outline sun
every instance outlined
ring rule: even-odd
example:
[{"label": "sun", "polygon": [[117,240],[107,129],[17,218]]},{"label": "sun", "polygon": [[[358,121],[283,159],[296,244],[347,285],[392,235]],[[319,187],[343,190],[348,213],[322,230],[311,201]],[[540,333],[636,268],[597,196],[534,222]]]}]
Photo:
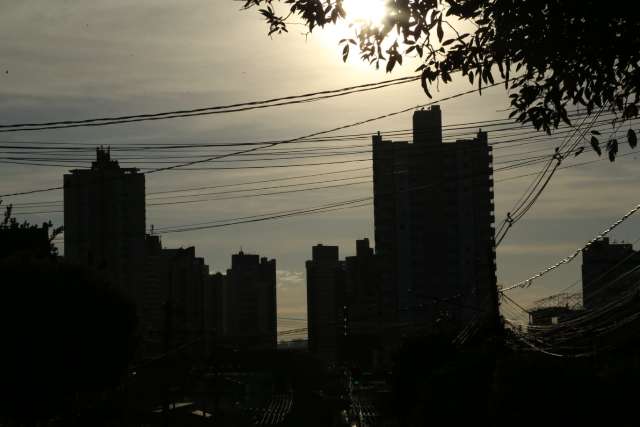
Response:
[{"label": "sun", "polygon": [[344,0],[343,7],[346,13],[346,21],[350,24],[362,26],[382,26],[383,21],[387,13],[386,0]]}]

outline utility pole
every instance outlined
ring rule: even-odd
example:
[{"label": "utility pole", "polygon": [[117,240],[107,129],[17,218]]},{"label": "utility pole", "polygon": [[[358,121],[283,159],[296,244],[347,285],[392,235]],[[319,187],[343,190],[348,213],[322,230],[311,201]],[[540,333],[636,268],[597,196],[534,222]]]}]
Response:
[{"label": "utility pole", "polygon": [[[173,316],[173,272],[170,264],[169,275],[168,292],[165,304],[165,313],[163,337],[163,345],[165,360],[170,350],[171,338],[171,332],[173,321],[172,314]],[[165,398],[163,404],[164,424],[168,427],[170,424],[170,417],[169,413],[170,407],[170,399],[169,392],[170,384],[165,384]]]}]

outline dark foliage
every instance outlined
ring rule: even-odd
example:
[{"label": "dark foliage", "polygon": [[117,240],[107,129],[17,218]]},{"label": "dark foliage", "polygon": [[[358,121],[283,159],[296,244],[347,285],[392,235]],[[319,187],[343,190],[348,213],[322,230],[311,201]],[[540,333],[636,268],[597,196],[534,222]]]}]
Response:
[{"label": "dark foliage", "polygon": [[[382,26],[355,26],[353,38],[341,40],[343,59],[348,59],[350,45],[358,45],[362,59],[378,67],[384,61],[388,72],[403,62],[403,57],[417,55],[423,62],[417,71],[421,72],[423,89],[430,98],[434,83],[449,83],[456,75],[481,89],[485,85],[495,83],[497,73],[511,89],[511,117],[519,122],[532,124],[536,129],[550,132],[562,122],[570,123],[567,110],[571,107],[583,107],[590,113],[596,110],[611,110],[617,117],[613,124],[638,116],[640,77],[640,21],[630,4],[619,2],[604,6],[597,1],[535,0],[387,0],[388,13]],[[310,31],[346,18],[342,0],[245,0],[245,9],[257,6],[269,25],[269,34],[280,33],[287,30],[287,22],[292,18],[301,18]],[[617,144],[611,142],[608,155],[615,159]],[[632,130],[627,138],[632,148],[637,142]]]},{"label": "dark foliage", "polygon": [[0,335],[2,339],[2,355],[0,359],[0,413],[21,419],[45,418],[71,411],[78,393],[97,393],[119,384],[133,353],[136,318],[135,307],[87,270],[56,260],[9,257],[0,262],[0,270],[2,297],[0,301]]},{"label": "dark foliage", "polygon": [[555,357],[537,352],[513,350],[503,346],[476,344],[456,349],[447,341],[439,338],[417,339],[406,343],[396,356],[393,372],[394,417],[404,426],[447,425],[535,426],[550,425],[637,425],[637,417],[634,411],[634,385],[640,377],[638,344],[636,336],[625,338],[626,344],[615,350],[583,358]]},{"label": "dark foliage", "polygon": [[30,224],[26,221],[22,222],[17,221],[12,215],[12,205],[7,205],[0,226],[0,259],[4,258],[10,255],[19,256],[24,256],[40,258],[56,256],[58,251],[53,242],[55,238],[63,232],[63,227],[58,227],[54,228],[51,221],[44,223],[40,226]]}]

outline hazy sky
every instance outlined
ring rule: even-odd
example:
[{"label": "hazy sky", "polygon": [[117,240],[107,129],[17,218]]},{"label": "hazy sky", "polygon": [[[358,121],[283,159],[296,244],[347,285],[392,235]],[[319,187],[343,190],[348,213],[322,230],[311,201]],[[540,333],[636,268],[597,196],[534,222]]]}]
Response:
[{"label": "hazy sky", "polygon": [[[304,36],[304,27],[292,26],[288,35],[268,38],[265,26],[257,12],[239,12],[241,2],[229,0],[145,0],[139,1],[3,0],[0,21],[0,123],[83,118],[193,108],[296,94],[411,75],[417,62],[409,61],[389,75],[361,63],[355,57],[344,65],[336,41],[343,36],[333,29]],[[248,112],[94,128],[0,134],[0,141],[64,141],[89,145],[143,142],[239,142],[292,138],[428,102],[418,83],[414,83],[320,102]],[[635,155],[613,164],[604,161],[559,172],[530,214],[515,227],[498,252],[498,280],[505,285],[524,278],[571,252],[639,202]],[[315,243],[339,244],[341,256],[355,253],[355,239],[374,236],[371,207],[162,237],[165,247],[194,246],[215,272],[227,270],[231,254],[240,249],[277,259],[280,315],[305,316],[304,263]],[[372,194],[371,183],[340,188],[256,198],[147,208],[147,224],[161,227],[252,215],[256,213],[308,207]],[[334,171],[370,165],[364,162],[342,165],[253,170],[168,172],[147,177],[147,192],[179,187],[212,185]],[[505,118],[508,99],[504,89],[494,89],[441,104],[445,125]],[[0,164],[0,193],[61,185],[62,175],[68,168]],[[561,290],[579,278],[580,258],[526,290],[516,291],[511,295],[524,303]],[[530,178],[495,183],[496,218],[499,222],[530,182]],[[411,128],[411,117],[409,113],[357,128],[347,133],[360,133]],[[613,234],[616,239],[634,241],[640,234],[640,219],[632,219]],[[61,191],[4,200],[17,203],[62,199]],[[471,88],[463,80],[436,91],[435,99]],[[62,223],[62,213],[26,215],[28,221]],[[539,170],[540,165],[495,175],[496,180]],[[537,150],[546,147],[551,155],[555,145],[551,142],[533,145]],[[567,163],[595,159],[591,151]],[[516,149],[504,153],[506,159],[518,158]],[[621,155],[630,149],[622,145]],[[524,145],[520,152],[533,149]]]}]

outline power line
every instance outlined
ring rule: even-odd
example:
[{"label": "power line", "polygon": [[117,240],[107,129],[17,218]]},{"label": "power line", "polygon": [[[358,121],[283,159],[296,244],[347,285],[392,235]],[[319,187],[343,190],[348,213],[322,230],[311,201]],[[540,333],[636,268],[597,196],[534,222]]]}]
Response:
[{"label": "power line", "polygon": [[[262,187],[264,188],[244,189],[225,192],[186,195],[166,196],[166,198],[176,198],[193,197],[220,194],[224,194],[232,192],[243,192],[255,190],[260,190],[276,188],[276,187]],[[218,188],[230,186],[237,186],[243,184],[231,184],[229,185],[221,185],[205,187],[198,187],[182,189],[177,191],[183,192],[186,191],[193,191],[201,189],[205,189]],[[345,178],[341,178],[333,180],[319,181],[312,182],[308,184],[316,184],[328,182],[342,181],[351,179],[364,178],[370,177],[369,176],[360,176]],[[16,206],[41,204],[42,205],[50,203],[60,203],[63,201],[59,200],[60,201],[21,203],[13,205]],[[271,180],[255,181],[252,183],[258,183],[288,180],[294,178],[279,178],[281,179]],[[342,171],[334,172],[320,174],[304,175],[301,177],[310,176],[316,176],[329,174],[342,173]],[[370,170],[369,166],[362,168],[347,169],[346,171],[363,170]],[[281,185],[277,187],[295,186],[303,185],[304,183],[295,184]],[[176,190],[159,192],[162,194],[176,192]],[[507,164],[512,162],[521,161],[521,159],[517,159],[505,162]],[[538,160],[541,158],[546,158],[547,156],[533,157],[534,160]],[[57,188],[53,188],[51,189],[45,189],[40,191],[52,190]],[[149,193],[149,195],[158,194],[158,193]],[[496,163],[500,165],[504,163]],[[30,192],[22,192],[27,194]]]},{"label": "power line", "polygon": [[325,99],[397,85],[417,81],[420,77],[405,77],[331,90],[321,91],[257,101],[252,101],[240,103],[181,110],[176,110],[159,113],[148,113],[86,119],[43,122],[19,123],[0,125],[0,132],[7,132],[55,129],[90,126],[99,126],[155,120],[162,120],[172,118],[197,116],[250,110],[254,109],[288,105]]},{"label": "power line", "polygon": [[[412,107],[389,113],[368,119],[322,131],[312,133],[304,136],[282,141],[277,141],[265,146],[256,147],[227,154],[212,157],[205,159],[177,164],[176,165],[153,169],[145,173],[148,174],[160,172],[207,162],[255,151],[269,147],[271,147],[286,143],[289,143],[330,133],[336,132],[398,115],[415,110],[417,108],[423,108],[470,94],[477,92],[477,89],[473,89],[442,98],[438,101],[433,101],[416,107]],[[504,81],[485,86],[485,89],[501,85]]]},{"label": "power line", "polygon": [[[417,108],[422,108],[442,102],[450,100],[476,92],[475,89],[458,93],[417,107],[412,107],[357,122],[327,130],[313,133],[302,137],[295,138],[288,140],[276,141],[267,145],[217,156],[210,157],[206,159],[198,160],[150,170],[144,173],[148,174],[171,170],[219,159],[255,151],[262,148],[276,146],[282,144],[301,140],[339,131],[345,129],[355,127],[411,111]],[[484,88],[496,87],[504,82],[497,82]]]},{"label": "power line", "polygon": [[[251,142],[196,144],[139,146],[128,144],[122,148],[112,147],[112,151],[146,151],[153,150],[170,151],[193,148],[206,149],[210,148],[265,145],[269,145],[275,142],[283,143],[297,143],[340,141],[368,139],[375,131],[362,134],[344,135],[338,135],[331,137],[303,138],[298,141],[284,142],[282,140]],[[526,140],[523,144],[538,142],[534,140],[541,138],[548,140],[557,138],[561,134],[574,131],[572,129],[556,131],[552,137],[530,129],[524,130],[522,126],[512,127],[492,130],[492,141],[490,145],[502,145],[506,148],[508,143]],[[94,150],[93,146],[89,146],[79,143],[52,143],[56,144],[75,144],[75,146],[41,146],[46,143],[42,141],[18,141],[19,145],[0,145],[0,149],[18,149],[22,151],[37,151],[41,152],[54,150],[71,151],[81,150],[85,151]],[[381,132],[388,137],[394,137],[404,135],[414,135],[411,131],[387,131]],[[520,129],[517,133],[508,134],[508,140],[502,140],[500,135],[495,136],[495,132],[500,132],[511,129]],[[448,137],[474,135],[472,131],[455,134],[446,132],[444,140]],[[184,157],[205,157],[207,153],[195,156],[181,156]],[[38,142],[40,146],[23,145]],[[517,146],[521,144],[512,144],[508,147]],[[596,123],[600,124],[608,121],[604,120]],[[341,149],[347,147],[341,146],[334,149]],[[520,138],[512,138],[515,136],[525,136]],[[313,150],[325,150],[322,148],[316,148]],[[280,150],[274,148],[273,153]],[[444,131],[448,126],[443,126]],[[148,153],[144,158],[149,158]],[[365,147],[362,145],[354,147]]]},{"label": "power line", "polygon": [[[317,187],[309,187],[301,189],[280,191],[242,195],[219,197],[205,199],[199,198],[208,195],[224,195],[254,191],[274,189],[279,189],[287,187],[318,184],[351,180],[370,178],[368,174],[367,176],[361,176],[303,183],[265,187],[216,192],[210,193],[169,196],[164,197],[165,199],[180,198],[190,198],[190,200],[174,202],[151,203],[147,206],[177,205],[178,204],[195,203],[216,200],[226,200],[279,194],[292,193],[311,190],[317,190],[363,184],[371,183],[371,180],[361,181],[346,184],[332,185]],[[24,203],[19,206],[36,207],[41,207],[53,204],[58,204],[62,201],[51,201],[49,202],[36,202]],[[495,171],[499,172],[517,167],[522,167],[522,163],[517,165],[508,165],[501,168],[496,168]],[[455,178],[460,180],[474,177],[462,175]],[[535,156],[534,161],[538,161],[541,159]],[[23,214],[32,212],[19,212]]]},{"label": "power line", "polygon": [[532,281],[543,276],[561,266],[570,262],[586,249],[592,245],[596,241],[604,237],[637,212],[640,208],[640,204],[638,204],[619,219],[608,227],[595,237],[590,240],[582,247],[578,249],[568,256],[554,264],[526,279],[516,283],[506,288],[500,290],[501,293],[517,288],[523,288],[531,285]]},{"label": "power line", "polygon": [[[157,206],[190,203],[217,200],[227,200],[281,194],[292,193],[309,190],[319,190],[336,187],[347,186],[345,185],[313,187],[297,190],[277,191],[262,193],[204,199],[199,198],[209,195],[221,195],[282,188],[351,180],[367,178],[370,176],[357,176],[332,180],[316,181],[293,184],[286,184],[275,186],[224,191],[200,194],[177,195],[161,197],[162,199],[185,198],[191,198],[191,200],[180,202],[152,203],[147,206]],[[494,173],[499,173],[516,169],[545,161],[549,156],[535,156],[528,158],[518,159],[502,163],[498,162],[496,164],[507,164],[505,166],[494,168]],[[59,199],[58,201],[38,202],[30,202],[18,204],[14,204],[14,206],[35,207],[41,207],[63,203]],[[21,211],[15,213],[28,214],[56,213],[61,211],[53,211],[35,212]],[[346,185],[351,185],[370,183],[371,181],[365,181]],[[352,170],[364,170],[369,168],[346,169],[346,173]],[[456,179],[464,179],[473,177],[460,176]],[[498,181],[508,180],[520,177],[513,177]],[[230,184],[226,186],[236,186],[240,184]],[[286,180],[289,178],[280,178],[279,181]],[[227,187],[224,185],[220,185],[212,187]],[[336,171],[332,173],[342,173],[342,171]],[[593,162],[585,162],[582,164],[588,164]],[[522,177],[530,175],[528,174],[519,176]],[[184,189],[180,191],[187,191],[190,189]],[[573,167],[579,165],[566,166]],[[512,164],[517,161],[518,163]]]},{"label": "power line", "polygon": [[[30,194],[40,192],[56,190],[63,188],[61,187],[49,187],[51,188],[32,190],[27,191],[5,194],[0,196],[1,197],[15,196],[19,195]],[[12,164],[22,164],[29,165],[44,166],[67,167],[75,167],[71,165],[63,165],[53,164],[55,165],[47,164],[37,164],[25,162],[5,162]],[[496,143],[492,143],[494,144],[489,145],[496,145]],[[312,166],[313,164],[309,165]]]},{"label": "power line", "polygon": [[[596,114],[588,127],[582,133],[580,129],[588,117],[584,117],[580,125],[574,130],[573,134],[556,149],[556,154],[551,158],[547,164],[525,192],[526,196],[517,202],[515,209],[508,213],[506,218],[501,225],[497,235],[496,246],[499,246],[510,230],[518,221],[524,217],[535,204],[549,184],[552,178],[564,159],[566,159],[575,149],[586,132],[591,129],[604,109],[604,105]],[[580,132],[580,136],[565,152],[561,151],[568,145],[570,140]],[[555,165],[551,168],[554,160],[556,161]],[[545,178],[548,171],[549,173]]]}]

